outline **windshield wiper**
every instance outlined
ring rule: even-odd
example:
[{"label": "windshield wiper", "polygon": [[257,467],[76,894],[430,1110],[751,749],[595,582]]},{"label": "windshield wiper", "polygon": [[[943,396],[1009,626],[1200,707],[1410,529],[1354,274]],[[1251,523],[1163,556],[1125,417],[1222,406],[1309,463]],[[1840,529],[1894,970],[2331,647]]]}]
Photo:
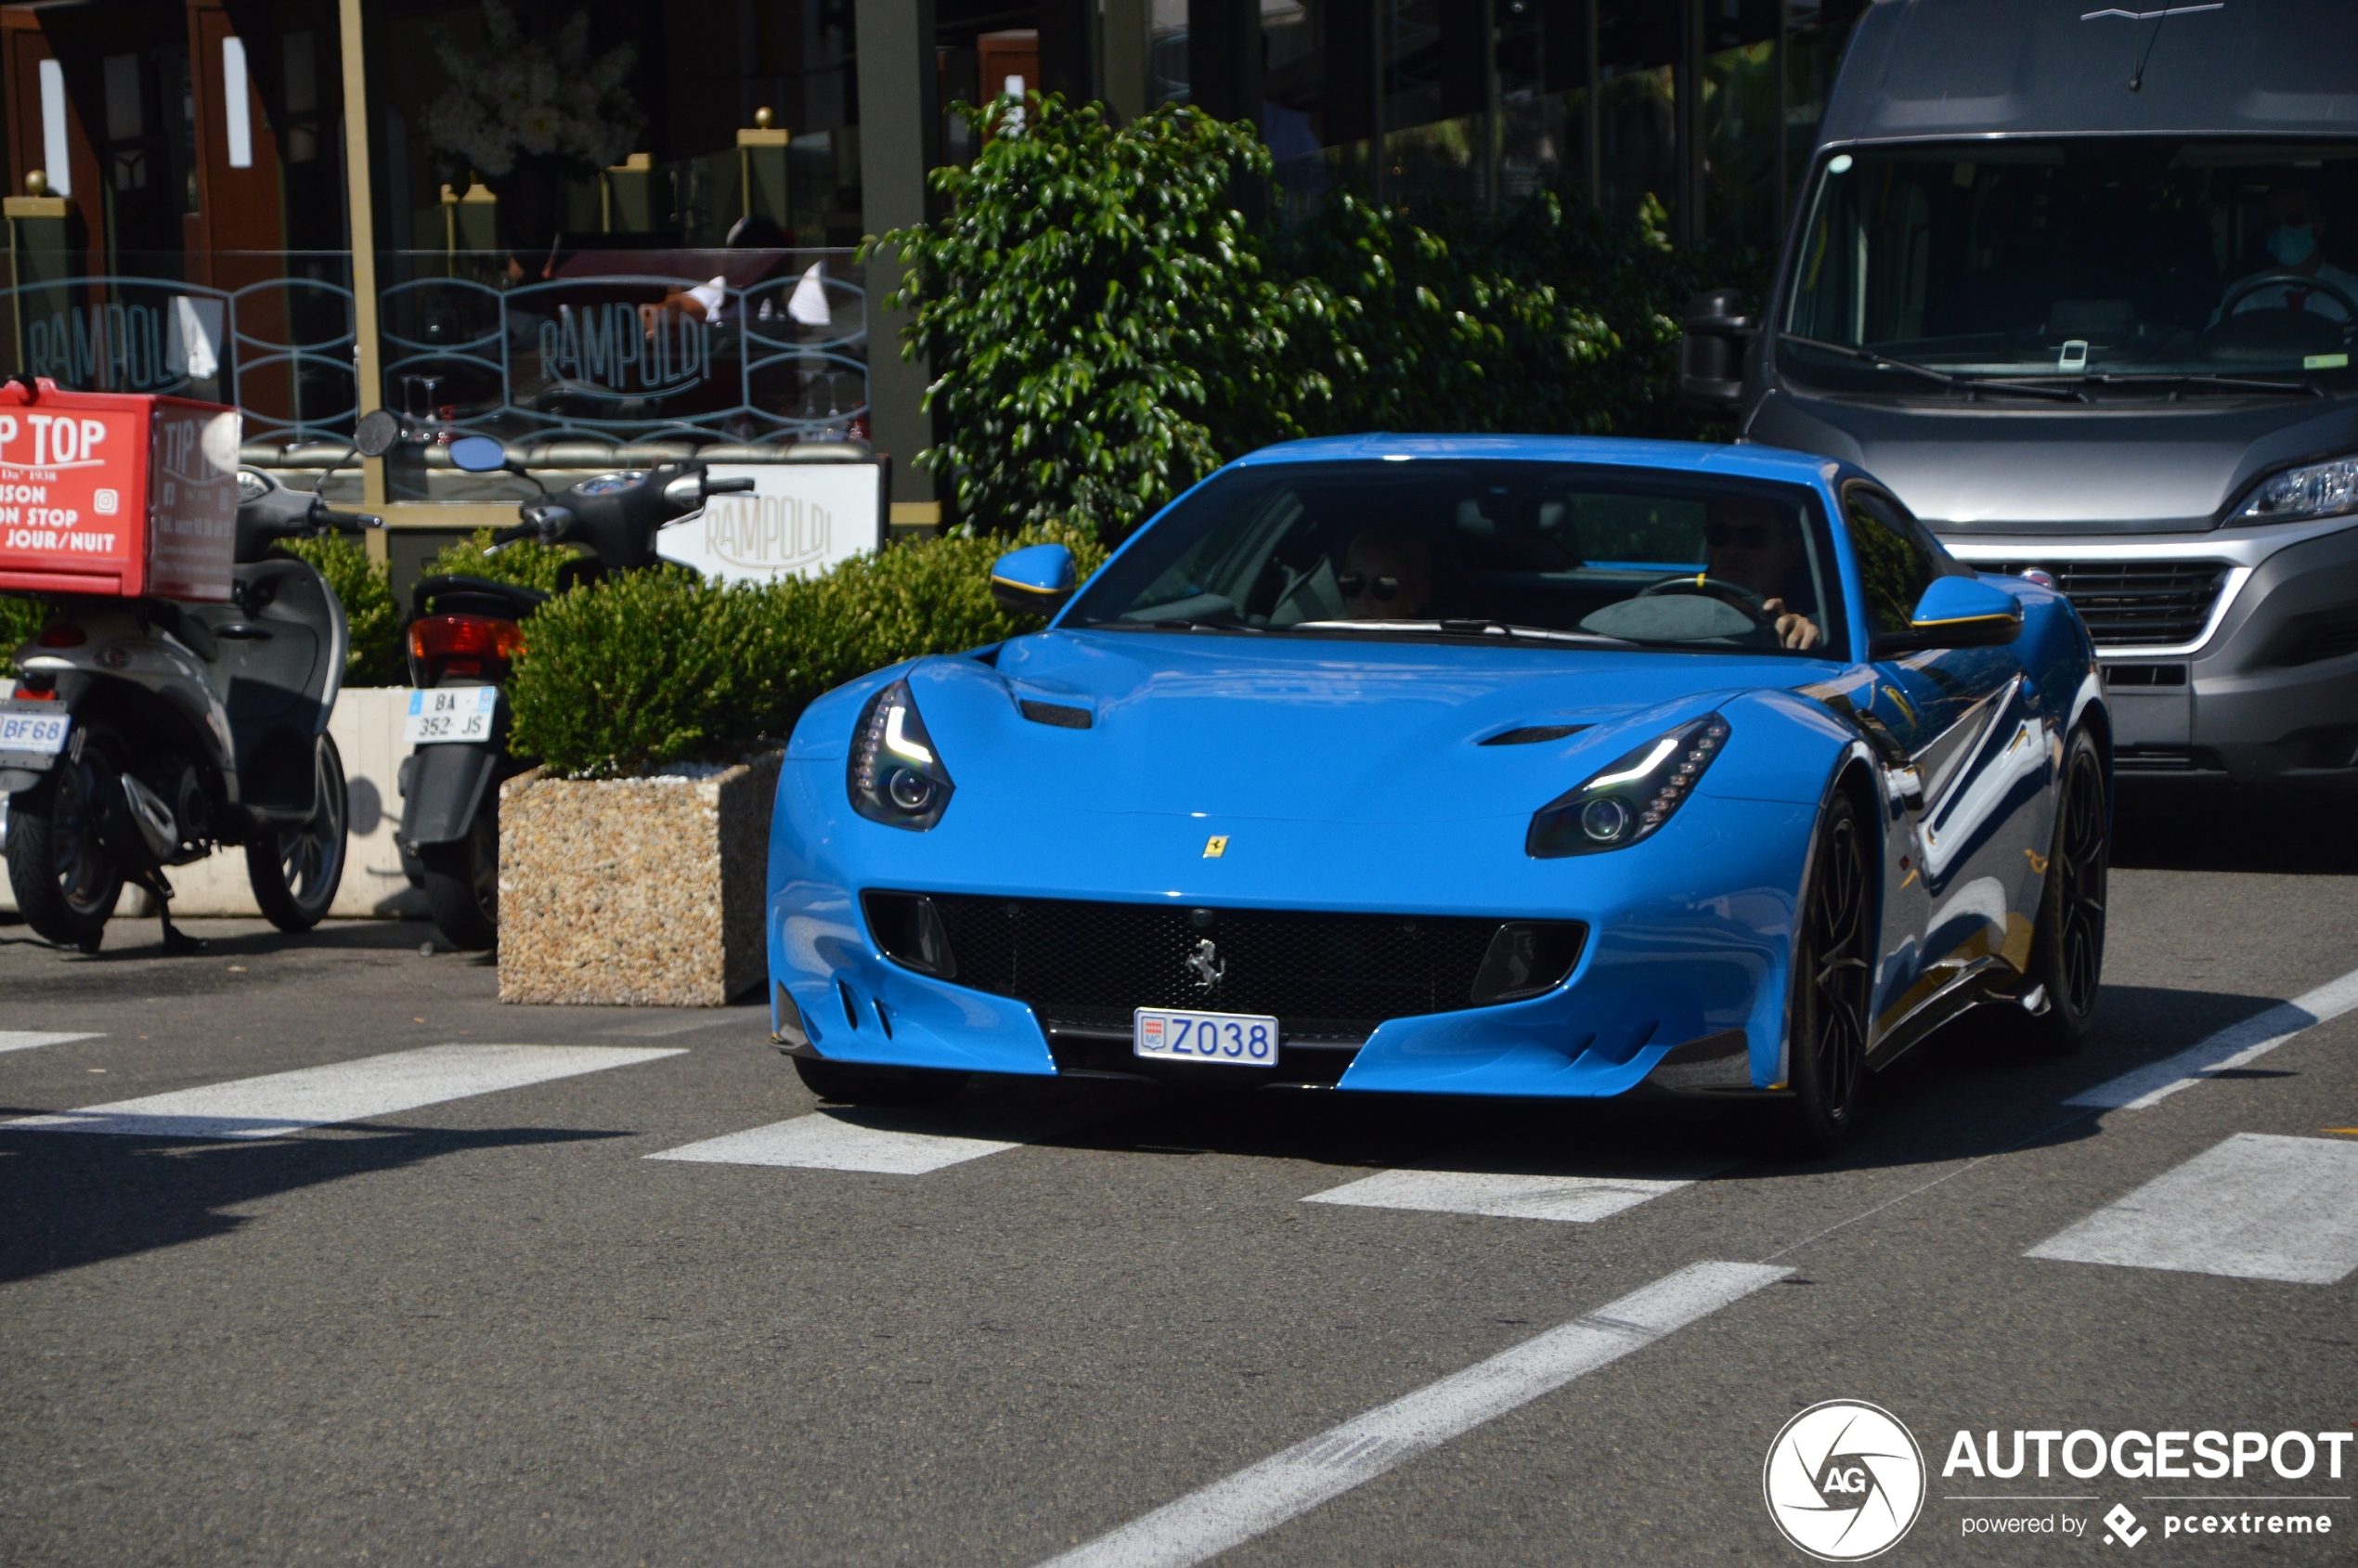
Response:
[{"label": "windshield wiper", "polygon": [[1181,617],[1147,620],[1124,616],[1087,623],[1087,629],[1161,630],[1168,629],[1252,632],[1258,635],[1267,628],[1242,622],[1218,622]]},{"label": "windshield wiper", "polygon": [[2329,397],[2325,389],[2310,382],[2286,382],[2200,372],[2090,372],[2079,378],[2082,382],[2106,385],[2196,385],[2317,397]]},{"label": "windshield wiper", "polygon": [[1632,640],[1592,632],[1562,630],[1481,618],[1449,618],[1429,621],[1316,620],[1293,623],[1287,630],[1333,630],[1394,632],[1405,631],[1433,635],[1494,636],[1509,639],[1622,647],[1639,646]]},{"label": "windshield wiper", "polygon": [[1862,347],[1781,331],[1777,338],[1864,362],[1905,371],[1933,382],[1974,393],[1986,389],[2066,401],[2090,401],[2086,393],[2075,388],[2016,381],[1961,376]]}]

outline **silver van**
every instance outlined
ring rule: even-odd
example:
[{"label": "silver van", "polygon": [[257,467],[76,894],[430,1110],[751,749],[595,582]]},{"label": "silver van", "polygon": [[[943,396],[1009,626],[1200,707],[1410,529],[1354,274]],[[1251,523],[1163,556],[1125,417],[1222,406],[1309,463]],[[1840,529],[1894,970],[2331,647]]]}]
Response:
[{"label": "silver van", "polygon": [[1829,103],[1766,311],[1753,317],[1733,290],[1699,294],[1689,309],[1679,377],[1687,400],[1737,415],[1744,439],[1842,457],[1878,475],[1963,560],[1986,571],[2044,573],[2073,600],[2093,634],[2110,693],[2116,771],[2124,785],[2358,785],[2358,5],[2349,0],[2247,0],[2106,6],[2103,0],[1877,0],[1859,21]]}]

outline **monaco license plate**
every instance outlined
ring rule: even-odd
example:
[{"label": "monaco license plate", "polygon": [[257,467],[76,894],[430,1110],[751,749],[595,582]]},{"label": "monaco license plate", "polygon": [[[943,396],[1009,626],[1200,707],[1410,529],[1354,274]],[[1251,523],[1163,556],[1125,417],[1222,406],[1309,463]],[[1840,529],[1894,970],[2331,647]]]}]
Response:
[{"label": "monaco license plate", "polygon": [[405,721],[404,739],[408,745],[489,741],[500,689],[487,685],[472,687],[449,687],[413,691]]},{"label": "monaco license plate", "polygon": [[1141,1008],[1134,1012],[1134,1049],[1135,1056],[1165,1060],[1200,1061],[1247,1067],[1272,1068],[1277,1062],[1278,1023],[1274,1017]]},{"label": "monaco license plate", "polygon": [[59,705],[50,704],[16,706],[12,704],[0,708],[0,752],[54,757],[63,749],[71,727],[71,716]]}]

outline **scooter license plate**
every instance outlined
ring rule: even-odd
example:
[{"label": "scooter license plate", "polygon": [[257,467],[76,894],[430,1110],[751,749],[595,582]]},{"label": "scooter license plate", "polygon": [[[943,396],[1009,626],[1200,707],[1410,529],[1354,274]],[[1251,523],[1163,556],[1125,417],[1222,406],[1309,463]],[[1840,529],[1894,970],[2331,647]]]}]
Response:
[{"label": "scooter license plate", "polygon": [[447,687],[413,691],[405,720],[404,742],[409,745],[469,742],[481,743],[491,739],[499,689],[489,685],[472,687]]},{"label": "scooter license plate", "polygon": [[71,728],[71,716],[58,703],[20,703],[11,700],[0,706],[0,753],[53,758],[63,750]]}]

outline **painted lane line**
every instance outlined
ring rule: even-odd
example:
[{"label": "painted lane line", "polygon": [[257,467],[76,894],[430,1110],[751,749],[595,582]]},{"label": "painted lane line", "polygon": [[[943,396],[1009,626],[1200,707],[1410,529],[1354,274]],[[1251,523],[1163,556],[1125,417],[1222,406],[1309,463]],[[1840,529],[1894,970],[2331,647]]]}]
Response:
[{"label": "painted lane line", "polygon": [[1303,1199],[1304,1202],[1574,1223],[1595,1223],[1690,1185],[1706,1172],[1669,1180],[1613,1175],[1556,1176],[1392,1169]]},{"label": "painted lane line", "polygon": [[2195,1046],[2073,1095],[2063,1103],[2109,1109],[2144,1110],[2182,1089],[2242,1066],[2287,1043],[2306,1030],[2358,1007],[2358,971],[2353,971],[2299,997],[2212,1034]]},{"label": "painted lane line", "polygon": [[1600,1309],[1303,1442],[1052,1560],[1042,1568],[1186,1568],[1253,1538],[1418,1456],[1652,1342],[1793,1273],[1789,1268],[1709,1261],[1691,1265]]},{"label": "painted lane line", "polygon": [[677,1049],[465,1043],[437,1045],[116,1102],[0,1123],[6,1130],[210,1138],[269,1138],[313,1127],[367,1121],[438,1103],[685,1054]]},{"label": "painted lane line", "polygon": [[645,1156],[653,1160],[818,1169],[914,1176],[1024,1146],[1021,1142],[911,1132],[871,1123],[870,1112],[856,1121],[833,1113],[820,1112]]},{"label": "painted lane line", "polygon": [[2358,1145],[2272,1134],[2237,1134],[2029,1250],[2026,1257],[2321,1285],[2335,1284],[2358,1269]]},{"label": "painted lane line", "polygon": [[0,1054],[85,1040],[106,1038],[102,1033],[0,1030]]}]

